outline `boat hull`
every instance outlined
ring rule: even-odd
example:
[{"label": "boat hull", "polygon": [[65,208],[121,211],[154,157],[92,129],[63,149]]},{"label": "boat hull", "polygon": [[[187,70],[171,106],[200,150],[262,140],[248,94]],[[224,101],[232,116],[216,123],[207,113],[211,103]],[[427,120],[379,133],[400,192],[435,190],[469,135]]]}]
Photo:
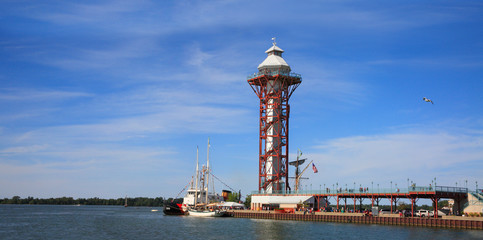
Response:
[{"label": "boat hull", "polygon": [[163,212],[166,215],[186,215],[186,213],[187,212],[183,211],[182,206],[181,204],[172,203],[168,203],[164,205]]},{"label": "boat hull", "polygon": [[221,217],[226,216],[226,211],[218,211],[220,210],[212,211],[201,211],[189,210],[189,216],[196,217]]}]

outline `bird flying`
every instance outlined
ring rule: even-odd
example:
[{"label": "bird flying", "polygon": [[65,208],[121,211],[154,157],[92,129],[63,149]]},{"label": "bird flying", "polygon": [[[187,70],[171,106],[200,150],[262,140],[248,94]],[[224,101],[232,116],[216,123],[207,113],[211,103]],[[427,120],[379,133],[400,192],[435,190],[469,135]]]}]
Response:
[{"label": "bird flying", "polygon": [[423,97],[423,100],[426,102],[432,102],[430,103],[434,104],[432,100],[425,97]]}]

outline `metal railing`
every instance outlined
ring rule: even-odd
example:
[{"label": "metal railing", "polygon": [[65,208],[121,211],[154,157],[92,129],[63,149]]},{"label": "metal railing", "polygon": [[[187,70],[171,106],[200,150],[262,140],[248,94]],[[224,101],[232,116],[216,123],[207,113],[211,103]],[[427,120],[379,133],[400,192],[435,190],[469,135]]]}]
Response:
[{"label": "metal railing", "polygon": [[270,193],[267,193],[263,191],[252,191],[252,194],[276,195],[285,194],[302,194],[306,195],[317,194],[365,194],[370,193],[368,194],[374,193],[372,194],[381,193],[408,193],[408,189],[392,188],[393,189],[387,188],[381,188],[372,190],[368,188],[362,189],[337,189],[315,190],[308,190],[290,191],[286,192],[284,191],[278,191]]},{"label": "metal railing", "polygon": [[477,194],[483,198],[483,189],[476,189],[476,194]]},{"label": "metal railing", "polygon": [[272,71],[266,71],[254,73],[248,76],[247,75],[247,80],[250,79],[258,77],[264,75],[268,75],[272,76],[279,75],[288,76],[290,77],[301,78],[301,75],[296,73],[284,71],[282,70],[274,70]]},{"label": "metal railing", "polygon": [[438,186],[436,186],[436,191],[441,192],[445,192],[462,193],[468,193],[468,188],[458,187],[439,186]]},{"label": "metal railing", "polygon": [[479,201],[483,201],[483,196],[482,196],[476,192],[471,192],[471,193],[473,196],[474,197]]},{"label": "metal railing", "polygon": [[270,193],[267,193],[263,191],[252,191],[252,194],[274,195],[289,194],[317,195],[318,194],[377,194],[396,193],[427,192],[440,192],[463,193],[468,193],[468,188],[457,187],[437,186],[411,186],[408,188],[375,188],[373,189],[369,188],[347,189],[343,188],[336,189],[330,188],[332,189],[313,190],[285,191],[278,191]]}]

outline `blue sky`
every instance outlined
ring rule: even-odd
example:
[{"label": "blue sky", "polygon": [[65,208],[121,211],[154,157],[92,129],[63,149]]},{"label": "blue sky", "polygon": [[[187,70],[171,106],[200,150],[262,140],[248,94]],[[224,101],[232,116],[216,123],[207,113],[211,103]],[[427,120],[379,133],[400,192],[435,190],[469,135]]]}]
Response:
[{"label": "blue sky", "polygon": [[[405,188],[408,179],[420,185],[429,185],[435,177],[438,185],[453,186],[468,186],[474,189],[476,180],[483,185],[483,2],[477,1],[140,1],[2,1],[0,21],[0,197],[59,197],[63,196],[116,198],[125,196],[174,197],[187,184],[194,172],[196,146],[200,146],[200,160],[205,162],[207,137],[211,139],[210,157],[214,173],[227,184],[245,194],[258,188],[258,99],[245,80],[266,57],[265,51],[271,46],[271,38],[275,37],[293,71],[302,75],[303,82],[291,97],[290,140],[290,158],[294,159],[298,147],[318,168],[320,173],[307,172],[303,187],[317,189],[326,184],[374,186],[389,187],[391,182]],[[422,101],[423,96],[432,99],[435,105]]]}]

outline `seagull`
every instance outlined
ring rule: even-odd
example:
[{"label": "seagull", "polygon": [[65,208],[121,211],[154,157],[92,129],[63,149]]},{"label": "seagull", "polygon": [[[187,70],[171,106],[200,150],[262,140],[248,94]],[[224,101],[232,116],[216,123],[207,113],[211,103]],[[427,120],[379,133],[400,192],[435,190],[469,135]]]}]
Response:
[{"label": "seagull", "polygon": [[423,97],[423,100],[426,102],[432,102],[430,103],[434,104],[433,101],[427,98]]}]

